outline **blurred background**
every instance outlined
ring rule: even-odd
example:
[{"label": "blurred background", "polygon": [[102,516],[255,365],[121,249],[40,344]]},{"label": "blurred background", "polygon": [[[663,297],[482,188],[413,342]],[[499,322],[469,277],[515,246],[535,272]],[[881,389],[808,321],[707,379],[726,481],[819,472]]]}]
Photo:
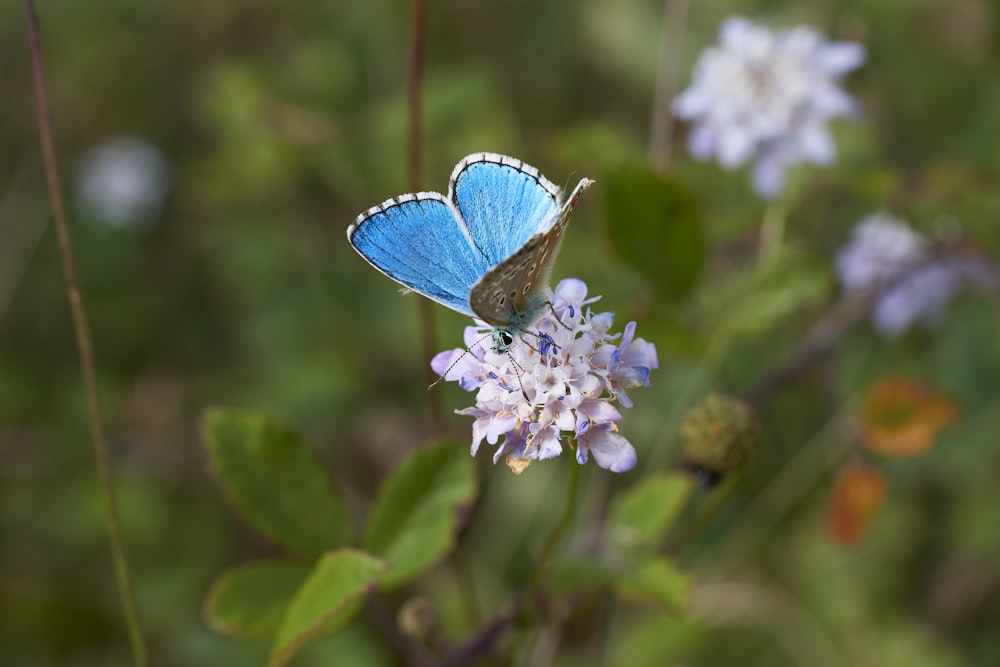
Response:
[{"label": "blurred background", "polygon": [[[245,406],[280,417],[306,435],[360,515],[391,465],[432,436],[416,296],[400,296],[396,284],[371,269],[346,243],[345,229],[358,213],[406,189],[406,87],[412,6],[404,1],[166,2],[42,0],[38,6],[55,136],[80,277],[94,340],[122,518],[141,617],[155,665],[262,665],[268,647],[215,635],[200,616],[204,592],[222,568],[275,550],[231,513],[210,475],[197,430],[200,414],[210,405]],[[677,133],[670,173],[698,203],[708,251],[696,284],[671,295],[609,248],[608,229],[622,224],[602,195],[602,174],[644,164],[661,53],[664,3],[656,0],[474,3],[446,0],[428,2],[424,91],[423,189],[443,191],[456,160],[482,149],[517,156],[565,188],[585,175],[599,180],[578,207],[552,278],[581,277],[622,326],[631,319],[658,348],[661,366],[621,424],[639,454],[639,470],[617,478],[590,465],[584,472],[578,535],[610,493],[679,457],[677,430],[685,409],[712,388],[740,395],[768,375],[839,296],[832,259],[861,217],[890,209],[929,236],[948,234],[990,256],[1000,253],[1000,5],[985,0],[692,2],[677,65],[682,87],[698,52],[714,41],[720,21],[734,12],[784,28],[803,23],[868,48],[868,62],[845,82],[865,110],[861,121],[834,124],[839,156],[833,167],[796,169],[786,228],[787,271],[744,301],[755,321],[734,327],[733,289],[748,275],[763,209],[742,172],[691,162]],[[581,608],[557,664],[699,665],[996,665],[1000,659],[1000,334],[995,301],[972,291],[956,300],[938,325],[886,340],[865,321],[846,331],[834,354],[767,404],[758,456],[674,551],[679,563],[705,586],[694,611],[670,615],[646,607]],[[40,156],[24,7],[0,4],[4,95],[0,123],[0,664],[13,665],[130,665],[93,463],[81,378]],[[900,374],[919,378],[949,398],[960,416],[922,457],[879,460],[889,494],[864,539],[846,549],[828,538],[825,518],[833,479],[844,458],[855,457],[852,423],[864,392],[878,377]],[[486,612],[507,602],[562,505],[545,494],[565,477],[565,459],[538,465],[516,478],[480,451],[481,499],[464,538]],[[302,656],[298,665],[327,664],[349,643],[366,664],[395,664],[375,633],[361,625]],[[447,385],[436,389],[455,438],[468,440],[472,422],[450,411],[472,404],[472,396]],[[460,346],[465,319],[436,306],[437,350]],[[447,620],[456,592],[432,573],[427,590]]]}]

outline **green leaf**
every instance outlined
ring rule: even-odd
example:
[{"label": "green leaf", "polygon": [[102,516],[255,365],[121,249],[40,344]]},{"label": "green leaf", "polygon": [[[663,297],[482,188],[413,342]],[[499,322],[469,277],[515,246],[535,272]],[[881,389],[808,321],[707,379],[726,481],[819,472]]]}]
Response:
[{"label": "green leaf", "polygon": [[465,447],[450,442],[416,451],[400,464],[381,488],[368,521],[364,545],[367,550],[390,562],[391,568],[382,579],[382,586],[393,587],[404,582],[445,555],[453,546],[458,528],[460,510],[474,499],[477,485],[473,462]]},{"label": "green leaf", "polygon": [[360,605],[362,595],[374,585],[388,566],[385,562],[358,550],[344,549],[323,555],[288,607],[281,621],[268,665],[274,667],[286,664],[308,641],[339,628],[351,618]]},{"label": "green leaf", "polygon": [[349,517],[341,497],[333,487],[319,461],[303,440],[283,425],[253,413],[212,408],[203,418],[203,434],[214,472],[235,507],[249,524],[276,542],[293,552],[306,555],[315,555],[350,542],[351,532]]},{"label": "green leaf", "polygon": [[617,588],[622,596],[629,599],[656,603],[668,609],[678,609],[685,604],[690,585],[690,576],[678,568],[670,560],[663,558],[653,558],[636,567],[630,568],[618,577]]},{"label": "green leaf", "polygon": [[613,580],[613,574],[606,564],[595,558],[569,558],[558,560],[552,564],[551,570],[548,576],[548,588],[555,596],[563,596],[573,593],[594,589],[607,584]]},{"label": "green leaf", "polygon": [[783,320],[810,306],[817,305],[829,296],[831,285],[831,276],[828,268],[809,261],[807,257],[790,250],[786,250],[762,267],[750,269],[737,273],[718,289],[707,295],[703,307],[716,318],[716,326],[730,335],[754,336],[767,331]]},{"label": "green leaf", "polygon": [[298,589],[309,574],[311,568],[306,564],[296,561],[283,560],[256,561],[228,569],[216,577],[209,590],[204,607],[207,621],[216,632],[245,639],[271,639],[275,634],[286,608]]},{"label": "green leaf", "polygon": [[693,482],[689,476],[676,473],[662,473],[647,477],[616,497],[610,509],[609,522],[611,541],[623,553],[638,553],[655,549],[687,502],[693,489]]},{"label": "green leaf", "polygon": [[618,255],[650,280],[662,296],[672,299],[684,297],[696,283],[705,253],[706,240],[697,200],[676,182],[666,179],[645,168],[628,167],[609,170],[602,175],[604,218],[611,245]]}]

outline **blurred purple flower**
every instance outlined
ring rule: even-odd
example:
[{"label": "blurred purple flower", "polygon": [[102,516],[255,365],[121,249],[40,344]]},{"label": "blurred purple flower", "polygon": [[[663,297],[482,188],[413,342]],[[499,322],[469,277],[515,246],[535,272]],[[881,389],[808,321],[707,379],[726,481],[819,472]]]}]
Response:
[{"label": "blurred purple flower", "polygon": [[490,349],[490,328],[484,325],[467,327],[464,337],[469,350],[453,349],[436,355],[431,364],[434,371],[469,391],[477,391],[475,406],[455,412],[475,417],[471,450],[474,456],[484,440],[497,447],[493,462],[506,455],[509,461],[542,460],[560,455],[567,434],[575,440],[577,463],[584,464],[591,455],[599,466],[618,473],[632,469],[636,462],[636,452],[628,440],[617,432],[621,415],[614,402],[629,408],[632,404],[624,390],[649,385],[649,374],[659,365],[654,345],[635,336],[635,322],[628,323],[623,334],[608,334],[615,316],[609,312],[593,314],[588,306],[600,297],[587,298],[587,286],[580,280],[566,279],[548,297],[559,320],[548,311],[502,355]]},{"label": "blurred purple flower", "polygon": [[756,191],[765,198],[775,197],[783,189],[785,169],[799,163],[829,164],[835,156],[835,146],[826,126],[828,120],[840,116],[851,117],[858,115],[856,101],[839,87],[839,79],[862,64],[866,58],[865,47],[853,42],[829,42],[818,32],[806,26],[783,30],[773,30],[740,17],[730,17],[723,22],[719,31],[719,45],[706,48],[696,62],[691,85],[674,99],[673,108],[675,116],[693,123],[687,142],[691,154],[702,161],[715,157],[724,168],[733,169],[754,160],[753,181]]},{"label": "blurred purple flower", "polygon": [[983,282],[978,276],[984,261],[968,256],[933,252],[929,242],[905,222],[884,213],[877,213],[862,220],[854,230],[851,241],[839,253],[836,260],[837,273],[844,288],[850,291],[873,291],[872,321],[875,328],[882,334],[891,337],[899,335],[915,323],[934,324],[942,318],[947,305],[967,282]]}]

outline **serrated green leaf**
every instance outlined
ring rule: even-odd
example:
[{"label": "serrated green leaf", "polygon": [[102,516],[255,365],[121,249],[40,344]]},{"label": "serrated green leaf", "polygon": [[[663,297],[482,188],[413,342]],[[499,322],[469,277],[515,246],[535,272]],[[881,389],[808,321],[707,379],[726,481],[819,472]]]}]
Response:
[{"label": "serrated green leaf", "polygon": [[203,436],[216,476],[241,516],[254,528],[292,552],[307,555],[316,555],[347,543],[352,535],[349,518],[341,497],[331,484],[319,461],[303,440],[282,424],[254,413],[212,408],[203,419]]},{"label": "serrated green leaf", "polygon": [[204,610],[207,621],[216,632],[245,639],[270,639],[276,633],[287,606],[312,569],[306,563],[282,559],[280,560],[256,561],[228,569],[216,577],[207,594]]},{"label": "serrated green leaf", "polygon": [[286,610],[280,624],[269,661],[269,667],[277,667],[285,664],[309,641],[320,635],[328,633],[348,622],[360,605],[362,595],[374,585],[387,567],[386,563],[363,552],[351,549],[345,549],[326,554],[321,558],[307,579],[298,590]]},{"label": "serrated green leaf", "polygon": [[609,170],[602,176],[604,218],[611,245],[619,256],[648,278],[662,297],[676,299],[685,296],[696,283],[705,253],[705,234],[697,200],[683,187],[644,168],[629,167]]},{"label": "serrated green leaf", "polygon": [[382,586],[392,587],[402,583],[441,558],[452,548],[458,528],[459,513],[462,507],[472,502],[477,486],[473,462],[465,447],[451,442],[416,451],[401,463],[381,487],[367,524],[365,549],[389,561],[391,568],[382,579]]},{"label": "serrated green leaf", "polygon": [[609,529],[612,542],[622,553],[639,553],[654,549],[660,542],[686,503],[693,489],[693,483],[689,476],[676,473],[661,473],[646,478],[615,497],[609,512]]},{"label": "serrated green leaf", "polygon": [[653,558],[635,567],[630,568],[619,576],[617,582],[617,588],[621,596],[629,599],[656,603],[668,609],[678,609],[685,604],[690,585],[690,576],[681,570],[671,561],[665,558]]}]

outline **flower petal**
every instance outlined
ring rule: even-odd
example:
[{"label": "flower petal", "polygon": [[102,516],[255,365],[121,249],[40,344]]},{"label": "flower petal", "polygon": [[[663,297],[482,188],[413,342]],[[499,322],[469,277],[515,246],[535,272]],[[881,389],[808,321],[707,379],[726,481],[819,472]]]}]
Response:
[{"label": "flower petal", "polygon": [[579,441],[581,450],[585,447],[593,456],[598,465],[613,472],[624,472],[630,470],[635,466],[637,459],[635,450],[626,438],[604,426],[591,428]]}]

